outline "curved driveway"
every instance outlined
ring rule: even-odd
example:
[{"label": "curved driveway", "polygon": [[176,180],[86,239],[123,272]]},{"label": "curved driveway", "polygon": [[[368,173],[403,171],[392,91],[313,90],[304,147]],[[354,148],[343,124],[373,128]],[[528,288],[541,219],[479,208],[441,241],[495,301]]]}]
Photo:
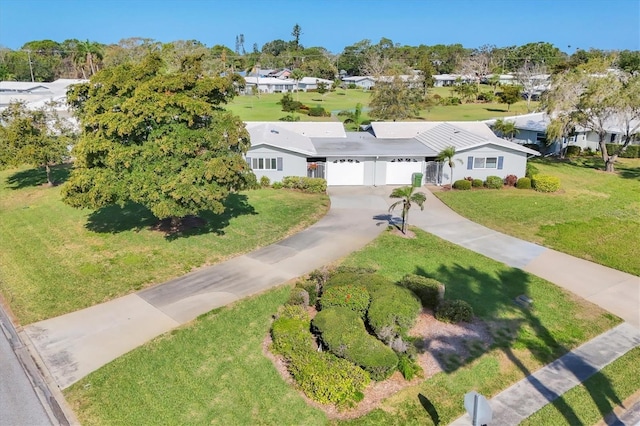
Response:
[{"label": "curved driveway", "polygon": [[[96,306],[27,326],[26,330],[50,374],[61,388],[65,388],[101,366],[158,335],[194,319],[205,312],[288,281],[337,260],[362,247],[386,228],[387,223],[383,218],[387,213],[391,187],[336,187],[330,189],[331,208],[327,216],[311,227],[277,243],[213,266],[201,269],[163,284]],[[542,277],[614,313],[636,327],[640,327],[640,278],[505,235],[469,221],[453,212],[427,190],[427,203],[424,211],[412,210],[410,223],[447,240],[502,262]]]}]

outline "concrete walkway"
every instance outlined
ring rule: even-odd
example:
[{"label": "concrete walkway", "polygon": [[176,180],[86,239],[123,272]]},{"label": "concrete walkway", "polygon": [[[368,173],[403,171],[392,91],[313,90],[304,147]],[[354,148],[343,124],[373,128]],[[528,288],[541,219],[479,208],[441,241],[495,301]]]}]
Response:
[{"label": "concrete walkway", "polygon": [[364,246],[386,228],[386,223],[373,219],[379,212],[386,212],[387,204],[381,197],[364,193],[357,196],[331,195],[331,210],[325,217],[311,227],[277,243],[213,266],[201,269],[163,284],[92,307],[29,325],[25,329],[43,364],[57,386],[64,389],[102,366],[159,335],[188,322],[211,310],[286,282],[339,259]]}]

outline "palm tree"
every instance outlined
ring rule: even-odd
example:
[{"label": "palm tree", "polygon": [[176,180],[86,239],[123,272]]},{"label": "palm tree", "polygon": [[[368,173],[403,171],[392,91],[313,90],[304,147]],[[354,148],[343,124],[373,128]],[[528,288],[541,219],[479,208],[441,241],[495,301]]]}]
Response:
[{"label": "palm tree", "polygon": [[291,73],[291,77],[296,83],[296,100],[299,101],[299,81],[304,78],[304,71],[298,68],[295,68]]},{"label": "palm tree", "polygon": [[516,127],[514,122],[501,119],[497,119],[493,126],[493,129],[498,132],[503,136],[507,137],[511,142],[514,136],[518,133],[518,129]]},{"label": "palm tree", "polygon": [[[442,150],[437,156],[437,160],[442,162],[446,162],[450,168],[450,172],[451,188],[453,184],[453,171],[455,164],[454,158],[456,154],[456,150],[454,146],[450,146]],[[456,159],[461,165],[463,160]]]},{"label": "palm tree", "polygon": [[362,105],[361,103],[357,103],[354,111],[353,112],[349,111],[347,115],[349,117],[343,121],[345,122],[343,123],[352,123],[355,127],[356,132],[361,130],[360,126],[362,122]]},{"label": "palm tree", "polygon": [[402,205],[402,226],[401,230],[403,234],[405,234],[408,226],[408,222],[409,210],[413,202],[416,204],[424,211],[424,204],[426,200],[426,195],[421,192],[414,193],[415,187],[413,186],[405,186],[393,190],[389,198],[399,198],[400,200],[392,204],[389,208],[389,212],[392,212],[397,206]]}]

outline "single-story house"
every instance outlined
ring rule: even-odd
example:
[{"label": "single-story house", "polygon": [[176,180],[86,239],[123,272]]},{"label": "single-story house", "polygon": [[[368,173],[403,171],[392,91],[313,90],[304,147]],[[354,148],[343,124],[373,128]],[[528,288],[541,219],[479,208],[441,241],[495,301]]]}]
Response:
[{"label": "single-story house", "polygon": [[458,74],[439,74],[432,76],[434,83],[434,87],[443,87],[454,86],[460,82],[464,82],[468,83],[473,81],[473,77],[465,76]]},{"label": "single-story house", "polygon": [[[483,180],[490,175],[505,177],[510,174],[520,177],[525,175],[527,157],[538,153],[522,146],[499,138],[483,123],[457,122],[419,122],[413,123],[373,122],[366,132],[345,132],[341,123],[261,122],[247,122],[247,128],[251,136],[251,147],[246,157],[258,179],[266,175],[272,182],[279,181],[285,176],[305,176],[326,178],[328,185],[411,185],[413,173],[422,173],[424,182],[437,184],[448,183],[452,173],[454,181],[469,176]],[[438,153],[448,146],[456,146],[457,153],[454,159],[456,166],[451,170],[448,165],[437,161]]]},{"label": "single-story house", "polygon": [[57,103],[60,111],[68,111],[66,104],[66,95],[67,91],[71,85],[88,81],[80,79],[59,79],[53,82],[30,82],[0,81],[0,110],[4,109],[12,102],[24,102],[28,108],[34,109],[44,106],[46,102],[52,101]]},{"label": "single-story house", "polygon": [[331,88],[334,82],[330,80],[326,79],[319,78],[313,77],[304,77],[297,82],[297,86],[298,90],[305,92],[309,90],[314,90],[318,88],[318,83],[324,83],[327,89]]},{"label": "single-story house", "polygon": [[[580,146],[582,150],[589,149],[595,151],[599,151],[599,139],[597,133],[585,129],[577,126],[573,135],[563,140],[555,140],[548,144],[547,143],[546,129],[552,119],[544,112],[525,114],[517,116],[504,117],[503,120],[513,122],[518,131],[512,141],[521,144],[536,144],[540,146],[541,151],[547,154],[556,154],[566,147],[571,145]],[[624,131],[620,128],[620,124],[615,122],[617,120],[611,120],[604,125],[608,132],[605,138],[605,143],[623,143],[623,137]],[[487,125],[492,126],[497,120],[493,119],[484,121]],[[631,126],[637,126],[637,124]]]},{"label": "single-story house", "polygon": [[347,85],[353,84],[357,87],[367,90],[372,88],[375,84],[375,78],[371,76],[351,76],[342,78],[343,84]]},{"label": "single-story house", "polygon": [[245,77],[245,85],[244,94],[250,94],[257,90],[261,93],[278,93],[293,92],[296,87],[296,83],[292,80],[269,77]]}]

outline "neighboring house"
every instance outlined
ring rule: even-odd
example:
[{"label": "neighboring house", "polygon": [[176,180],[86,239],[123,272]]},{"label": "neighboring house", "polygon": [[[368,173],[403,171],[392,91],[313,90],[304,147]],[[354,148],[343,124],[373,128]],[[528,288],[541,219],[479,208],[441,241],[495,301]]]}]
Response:
[{"label": "neighboring house", "polygon": [[[522,146],[496,137],[485,124],[466,122],[445,123],[441,122],[422,122],[412,123],[378,122],[372,123],[367,132],[345,132],[340,123],[328,123],[248,122],[247,128],[251,136],[251,147],[246,157],[258,179],[266,175],[272,182],[279,181],[285,176],[300,176],[323,177],[329,186],[348,185],[410,185],[414,173],[423,173],[425,182],[440,184],[449,182],[452,173],[455,180],[469,176],[485,180],[490,174],[505,177],[510,174],[524,177],[527,157],[538,153]],[[457,147],[456,164],[452,172],[449,167],[436,161],[437,153],[449,146]]]},{"label": "neighboring house", "polygon": [[316,90],[318,87],[318,83],[323,83],[326,85],[327,89],[331,88],[334,82],[330,80],[320,78],[312,77],[305,77],[298,81],[297,84],[298,90],[305,92],[309,90]]},{"label": "neighboring house", "polygon": [[357,88],[361,88],[366,90],[370,89],[375,86],[375,81],[374,77],[368,76],[352,76],[348,77],[343,77],[342,82],[346,85],[354,84]]},{"label": "neighboring house", "polygon": [[25,102],[27,108],[34,109],[45,105],[45,103],[53,101],[58,105],[57,109],[62,112],[69,112],[66,103],[66,94],[68,89],[71,85],[88,81],[79,79],[59,79],[55,81],[47,83],[38,82],[34,83],[30,82],[0,81],[0,110],[4,109],[12,102]]},{"label": "neighboring house", "polygon": [[[503,120],[514,122],[515,126],[518,131],[514,137],[513,142],[521,144],[538,144],[542,153],[549,154],[558,154],[563,149],[570,145],[580,146],[582,150],[590,149],[593,151],[600,151],[598,134],[580,127],[577,127],[574,134],[562,140],[555,140],[547,143],[546,129],[551,121],[550,117],[546,113],[540,112],[509,117],[504,117]],[[616,123],[616,120],[611,120],[604,125],[608,132],[605,138],[605,143],[615,143],[622,144],[624,131],[620,128],[620,124]],[[492,126],[497,120],[493,119],[484,121],[487,125]],[[640,141],[637,140],[631,143],[640,143]]]},{"label": "neighboring house", "polygon": [[460,82],[464,82],[468,83],[474,81],[470,77],[457,74],[440,74],[438,75],[434,75],[432,76],[434,83],[434,87],[447,87],[456,85]]},{"label": "neighboring house", "polygon": [[296,87],[295,81],[291,80],[268,77],[245,77],[245,85],[244,94],[252,94],[255,90],[259,90],[260,93],[276,93],[293,92]]},{"label": "neighboring house", "polygon": [[[518,81],[516,76],[512,74],[501,74],[496,76],[498,76],[498,83],[501,85],[511,85],[518,84]],[[494,74],[489,74],[484,77],[481,80],[482,83],[488,83],[494,76]]]}]

